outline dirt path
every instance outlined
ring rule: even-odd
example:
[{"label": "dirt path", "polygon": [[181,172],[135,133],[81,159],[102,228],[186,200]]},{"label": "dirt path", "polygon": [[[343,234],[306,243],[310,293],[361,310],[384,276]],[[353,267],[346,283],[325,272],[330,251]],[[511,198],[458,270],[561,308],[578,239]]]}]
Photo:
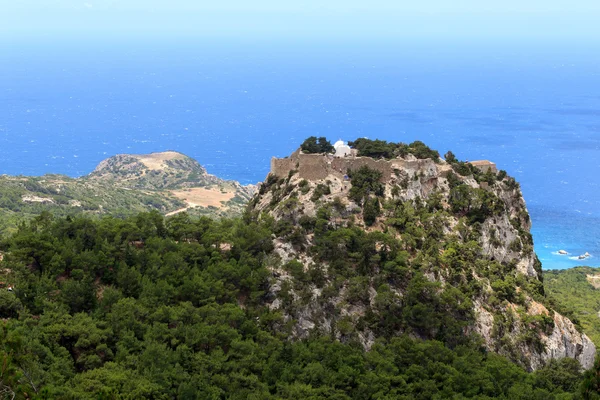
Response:
[{"label": "dirt path", "polygon": [[225,206],[222,204],[234,198],[235,192],[227,192],[223,193],[220,189],[192,188],[188,189],[170,191],[171,194],[187,203],[187,207],[182,208],[165,214],[167,216],[173,215],[195,207],[215,207],[221,209]]}]

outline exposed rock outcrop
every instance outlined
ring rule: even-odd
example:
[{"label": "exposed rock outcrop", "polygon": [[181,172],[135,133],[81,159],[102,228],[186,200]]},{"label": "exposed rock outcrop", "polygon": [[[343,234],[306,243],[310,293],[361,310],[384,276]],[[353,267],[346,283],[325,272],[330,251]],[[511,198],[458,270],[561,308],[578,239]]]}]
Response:
[{"label": "exposed rock outcrop", "polygon": [[[595,346],[587,335],[578,331],[574,324],[567,318],[547,308],[534,300],[528,298],[528,306],[527,311],[513,303],[508,304],[502,311],[505,318],[496,316],[477,300],[474,304],[476,316],[476,324],[473,330],[482,336],[487,347],[503,355],[519,359],[528,369],[533,370],[540,368],[552,359],[573,358],[579,361],[583,368],[588,369],[593,366],[596,353]],[[511,319],[510,332],[503,332],[498,320],[506,321]]]},{"label": "exposed rock outcrop", "polygon": [[[538,301],[543,301],[541,265],[533,250],[531,222],[518,184],[489,162],[483,167],[456,162],[453,165],[441,159],[417,158],[410,154],[389,160],[350,155],[335,157],[331,155],[304,154],[299,150],[284,159],[272,159],[271,172],[249,205],[249,211],[273,217],[281,232],[274,238],[275,255],[280,261],[274,263],[270,307],[282,311],[288,324],[292,326],[290,336],[304,338],[314,330],[333,335],[340,340],[356,340],[368,349],[383,331],[376,316],[386,318],[390,309],[398,310],[398,318],[410,318],[408,323],[394,325],[393,334],[438,338],[443,325],[429,331],[411,327],[410,317],[406,317],[407,297],[412,289],[401,279],[391,279],[381,260],[402,253],[401,272],[414,279],[421,275],[435,287],[435,294],[451,293],[453,286],[468,290],[469,299],[462,298],[447,312],[464,319],[463,333],[481,335],[487,349],[507,356],[531,370],[541,367],[552,358],[575,357],[585,368],[591,368],[596,348],[584,333],[579,332],[569,319],[547,308]],[[365,185],[370,189],[358,196],[352,175],[364,167],[377,173],[379,185]],[[345,256],[348,265],[341,268],[366,268],[371,272],[356,275],[350,272],[342,277],[334,272]],[[357,259],[357,239],[369,241],[371,261]],[[351,233],[360,227],[367,237],[359,239]],[[318,276],[319,282],[311,281],[306,276]]]}]

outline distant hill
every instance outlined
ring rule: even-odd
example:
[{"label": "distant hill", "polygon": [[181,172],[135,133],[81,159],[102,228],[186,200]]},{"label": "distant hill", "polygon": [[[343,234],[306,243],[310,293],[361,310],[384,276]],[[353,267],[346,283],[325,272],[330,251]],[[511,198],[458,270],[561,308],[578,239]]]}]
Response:
[{"label": "distant hill", "polygon": [[120,154],[103,160],[92,173],[87,176],[87,180],[114,184],[122,187],[151,190],[176,189],[187,187],[202,187],[221,183],[225,181],[207,173],[206,169],[195,160],[178,152],[168,151],[143,155]]},{"label": "distant hill", "polygon": [[58,216],[83,214],[96,215],[129,216],[142,211],[157,210],[166,215],[182,212],[220,217],[239,215],[254,192],[254,186],[243,186],[235,181],[227,181],[207,173],[204,167],[195,160],[178,152],[169,151],[144,155],[121,154],[103,160],[90,175],[77,178],[72,178],[62,175],[46,175],[38,177],[0,175],[0,233],[5,233],[15,229],[18,223],[47,210]]}]

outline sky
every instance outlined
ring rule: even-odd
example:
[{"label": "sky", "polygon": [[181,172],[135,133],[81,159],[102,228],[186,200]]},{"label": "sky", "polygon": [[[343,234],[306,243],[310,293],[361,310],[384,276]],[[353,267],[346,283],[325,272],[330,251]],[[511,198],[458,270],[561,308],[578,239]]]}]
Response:
[{"label": "sky", "polygon": [[0,0],[0,39],[51,37],[58,35],[70,35],[76,37],[87,37],[186,36],[216,38],[272,39],[276,38],[341,39],[364,38],[373,39],[404,38],[489,40],[494,39],[525,40],[552,40],[567,39],[600,40],[600,31],[597,27],[600,16],[600,0],[362,0],[161,0]]}]

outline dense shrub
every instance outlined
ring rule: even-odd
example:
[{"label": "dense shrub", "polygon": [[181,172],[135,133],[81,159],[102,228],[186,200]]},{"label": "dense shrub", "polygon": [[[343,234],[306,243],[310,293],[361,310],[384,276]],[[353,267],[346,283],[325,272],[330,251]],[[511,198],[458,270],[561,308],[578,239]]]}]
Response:
[{"label": "dense shrub", "polygon": [[417,158],[422,159],[431,159],[438,163],[440,157],[439,152],[430,148],[421,141],[415,141],[408,145],[408,152],[412,154]]},{"label": "dense shrub", "polygon": [[380,171],[372,169],[367,166],[363,166],[356,170],[349,170],[348,175],[351,179],[351,184],[352,186],[349,192],[349,197],[358,204],[363,204],[364,199],[371,195],[378,196],[383,196],[384,190],[384,186],[380,181],[382,174]]},{"label": "dense shrub", "polygon": [[319,137],[311,136],[304,141],[301,146],[302,151],[307,154],[324,153],[329,153],[334,152],[334,148],[332,144],[324,137]]},{"label": "dense shrub", "polygon": [[[355,226],[335,226],[339,206],[327,204],[317,210],[315,217],[275,220],[267,215],[233,220],[192,219],[185,212],[166,219],[156,212],[123,219],[55,218],[45,213],[0,241],[0,247],[6,255],[0,267],[9,270],[14,292],[3,291],[0,297],[0,311],[5,320],[0,328],[0,353],[3,360],[2,389],[18,398],[229,398],[236,399],[327,398],[354,399],[387,398],[570,398],[581,382],[581,373],[574,363],[564,360],[530,374],[505,358],[483,351],[479,340],[465,333],[474,322],[472,296],[483,289],[471,272],[475,267],[491,276],[493,293],[499,300],[518,300],[517,286],[530,291],[525,277],[515,282],[508,272],[512,266],[482,261],[477,241],[469,241],[471,225],[462,222],[455,236],[443,236],[444,212],[432,201],[381,201],[377,175],[367,169],[354,176],[366,211],[371,207],[389,215],[389,232],[368,232]],[[307,253],[313,260],[308,266],[295,260],[279,264],[273,252],[273,235],[285,235],[291,242],[301,229],[314,235]],[[306,306],[319,310],[332,321],[327,330],[307,329],[305,338],[291,341],[296,315]],[[548,332],[552,326],[551,317],[524,318],[533,330],[521,340],[535,342],[537,332]],[[365,311],[344,315],[327,300],[334,298]],[[368,352],[362,348],[359,333],[368,330],[378,337]],[[587,376],[585,393],[591,393],[597,385],[593,374]],[[447,284],[431,279],[432,274],[444,272]],[[498,320],[498,332],[511,325]],[[271,181],[273,188],[281,184],[278,179]]]},{"label": "dense shrub", "polygon": [[373,140],[365,138],[359,138],[354,141],[348,142],[349,146],[358,150],[358,156],[377,158],[391,159],[408,154],[407,153],[407,147],[405,144],[388,142],[383,140]]}]

